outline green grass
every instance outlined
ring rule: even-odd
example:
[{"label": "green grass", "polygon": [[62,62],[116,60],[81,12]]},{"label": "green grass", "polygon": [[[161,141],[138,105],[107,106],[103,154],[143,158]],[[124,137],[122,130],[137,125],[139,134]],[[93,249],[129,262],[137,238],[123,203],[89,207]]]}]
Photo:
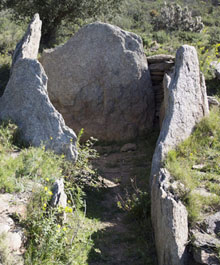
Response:
[{"label": "green grass", "polygon": [[[189,215],[189,219],[192,225],[199,220],[208,212],[215,212],[220,203],[220,190],[219,186],[220,182],[220,125],[220,112],[218,108],[214,108],[210,113],[209,117],[204,118],[197,126],[195,130],[191,136],[177,147],[176,149],[169,152],[165,163],[166,167],[174,178],[184,184],[184,189],[177,191],[187,207]],[[199,170],[196,165],[201,165]]]},{"label": "green grass", "polygon": [[[87,264],[87,258],[93,246],[92,234],[97,231],[99,224],[98,220],[95,218],[90,219],[87,217],[85,197],[83,189],[97,186],[96,172],[90,164],[89,160],[97,155],[96,151],[91,148],[93,141],[89,140],[83,146],[78,142],[79,159],[75,165],[65,160],[64,155],[59,156],[50,151],[46,151],[44,147],[21,147],[18,137],[18,131],[17,126],[9,122],[0,125],[0,192],[3,193],[7,192],[12,193],[22,191],[32,191],[32,197],[27,208],[27,217],[23,220],[19,220],[20,224],[25,228],[27,241],[26,243],[25,262],[26,265],[51,264]],[[60,178],[64,178],[65,189],[68,199],[68,205],[65,209],[59,208],[51,208],[50,203],[52,192],[52,186],[55,180]],[[9,264],[6,258],[7,251],[0,238],[0,253],[5,260],[5,264]],[[63,223],[59,216],[65,212],[67,216],[67,222]]]}]

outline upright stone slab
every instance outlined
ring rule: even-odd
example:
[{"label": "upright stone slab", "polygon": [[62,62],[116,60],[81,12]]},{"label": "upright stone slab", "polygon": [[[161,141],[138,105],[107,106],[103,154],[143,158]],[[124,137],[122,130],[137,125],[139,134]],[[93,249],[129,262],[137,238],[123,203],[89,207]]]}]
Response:
[{"label": "upright stone slab", "polygon": [[21,40],[17,45],[13,54],[12,63],[12,69],[11,67],[12,70],[14,65],[19,59],[24,58],[37,59],[40,42],[41,36],[41,30],[42,22],[40,19],[39,14],[35,14],[29,25],[25,34]]},{"label": "upright stone slab", "polygon": [[103,23],[98,22],[87,25],[78,31],[67,43],[60,47],[45,51],[40,60],[45,70],[48,77],[48,92],[51,100],[54,105],[63,115],[67,124],[78,131],[84,127],[86,136],[93,136],[103,140],[123,140],[133,138],[138,135],[142,135],[152,128],[154,115],[154,94],[152,89],[150,76],[147,61],[144,52],[141,38],[135,34],[123,30],[115,26]]},{"label": "upright stone slab", "polygon": [[67,158],[74,161],[77,157],[77,153],[75,145],[76,141],[76,135],[71,129],[66,126],[62,116],[56,110],[51,103],[47,93],[47,77],[41,65],[37,60],[29,59],[19,59],[14,66],[9,82],[3,95],[0,99],[0,119],[5,120],[10,119],[16,123],[21,131],[21,135],[25,141],[29,142],[32,146],[39,146],[43,143],[46,148],[54,150],[57,154],[65,154]]},{"label": "upright stone slab", "polygon": [[186,246],[188,241],[188,227],[187,212],[185,207],[179,199],[175,195],[170,192],[172,185],[174,185],[172,177],[167,170],[163,168],[163,162],[167,153],[178,144],[189,136],[197,123],[209,112],[204,77],[200,74],[198,58],[195,48],[187,45],[178,48],[175,61],[175,68],[173,73],[165,78],[165,116],[153,158],[151,176],[151,210],[152,220],[155,236],[155,240],[158,256],[159,265],[180,265],[187,264]]}]

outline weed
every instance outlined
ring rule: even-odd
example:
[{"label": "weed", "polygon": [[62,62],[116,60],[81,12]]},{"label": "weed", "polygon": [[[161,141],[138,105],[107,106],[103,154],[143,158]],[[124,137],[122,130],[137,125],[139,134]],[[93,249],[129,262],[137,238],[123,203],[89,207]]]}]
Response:
[{"label": "weed", "polygon": [[[193,223],[201,218],[206,213],[215,211],[216,206],[219,205],[220,201],[219,197],[220,193],[219,185],[220,181],[219,177],[220,173],[220,160],[219,156],[220,148],[220,114],[218,108],[214,108],[210,113],[209,117],[205,117],[197,126],[195,130],[191,136],[177,147],[176,149],[169,152],[166,160],[165,165],[171,173],[174,178],[184,184],[186,192],[183,192],[182,198],[188,210],[190,222]],[[204,188],[206,192],[197,192]],[[195,167],[195,165],[203,165],[200,167]]]}]

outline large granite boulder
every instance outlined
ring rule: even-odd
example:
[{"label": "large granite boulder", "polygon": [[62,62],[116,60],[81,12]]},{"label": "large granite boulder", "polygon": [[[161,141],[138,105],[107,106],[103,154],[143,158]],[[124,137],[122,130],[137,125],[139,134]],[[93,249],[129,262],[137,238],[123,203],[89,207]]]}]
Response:
[{"label": "large granite boulder", "polygon": [[21,135],[24,140],[35,146],[45,145],[45,147],[53,150],[59,154],[65,154],[69,160],[75,160],[77,156],[77,152],[75,147],[76,139],[76,135],[71,129],[67,127],[60,113],[58,113],[51,103],[47,91],[47,77],[41,65],[37,60],[29,59],[21,59],[16,62],[13,68],[12,74],[5,91],[3,95],[0,99],[0,120],[5,120],[10,119],[16,123],[21,131]]},{"label": "large granite boulder", "polygon": [[172,149],[182,141],[188,137],[197,123],[209,112],[204,77],[200,74],[198,58],[195,47],[184,45],[178,49],[176,56],[174,72],[170,76],[166,75],[164,84],[165,94],[164,98],[165,116],[153,158],[151,176],[151,197],[152,209],[151,213],[153,226],[155,235],[155,240],[158,256],[159,265],[180,265],[187,264],[186,246],[188,242],[188,229],[187,210],[180,200],[176,196],[175,192],[171,192],[174,180],[167,170],[163,169],[163,163],[168,151]]},{"label": "large granite boulder", "polygon": [[108,140],[123,140],[135,137],[144,133],[152,128],[154,113],[154,96],[147,61],[144,52],[142,42],[140,37],[133,33],[127,32],[115,26],[103,23],[97,22],[88,25],[79,30],[67,43],[62,46],[44,52],[40,60],[45,70],[48,77],[48,90],[49,96],[53,104],[62,114],[67,124],[77,131],[84,127],[86,136],[94,136],[99,139]]},{"label": "large granite boulder", "polygon": [[18,44],[16,46],[15,50],[13,54],[11,72],[12,72],[13,67],[16,62],[17,61],[22,58],[24,58],[37,59],[40,42],[41,36],[41,30],[42,22],[40,19],[39,14],[35,14],[29,25],[25,34]]}]

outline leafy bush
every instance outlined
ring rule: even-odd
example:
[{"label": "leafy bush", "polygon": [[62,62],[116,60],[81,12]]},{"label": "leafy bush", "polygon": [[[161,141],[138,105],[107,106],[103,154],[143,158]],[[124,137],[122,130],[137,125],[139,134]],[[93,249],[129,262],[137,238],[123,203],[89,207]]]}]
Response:
[{"label": "leafy bush", "polygon": [[210,45],[214,45],[220,43],[220,29],[218,27],[214,27],[210,29],[209,34],[209,43]]},{"label": "leafy bush", "polygon": [[154,26],[156,30],[161,29],[166,29],[169,31],[178,30],[196,32],[201,32],[204,26],[202,22],[201,17],[197,17],[193,18],[192,16],[192,12],[188,10],[187,6],[183,8],[179,5],[177,3],[173,3],[167,4],[165,2],[158,15],[154,13],[154,17],[153,15],[152,18],[151,22]]},{"label": "leafy bush", "polygon": [[168,38],[169,40],[169,35],[163,30],[162,30],[155,32],[153,35],[153,37],[158,43],[163,44],[163,43],[167,42]]}]

